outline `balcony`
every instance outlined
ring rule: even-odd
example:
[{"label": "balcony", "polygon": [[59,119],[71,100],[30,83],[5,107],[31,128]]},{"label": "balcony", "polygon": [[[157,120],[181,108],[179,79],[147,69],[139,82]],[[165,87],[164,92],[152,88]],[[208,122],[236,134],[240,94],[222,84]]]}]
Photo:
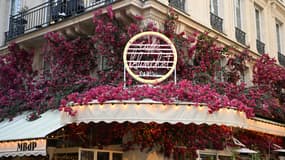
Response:
[{"label": "balcony", "polygon": [[218,16],[213,13],[210,13],[210,23],[213,28],[214,29],[222,33],[223,31],[223,20],[222,18]]},{"label": "balcony", "polygon": [[179,10],[184,11],[185,11],[185,0],[169,0],[169,5]]},{"label": "balcony", "polygon": [[261,41],[257,39],[256,42],[256,46],[258,53],[262,54],[265,53],[265,44]]},{"label": "balcony", "polygon": [[70,1],[54,2],[49,2],[43,3],[24,12],[14,15],[10,16],[9,25],[9,31],[7,31],[5,35],[6,37],[6,42],[18,37],[19,36],[32,31],[57,23],[69,17],[73,17],[96,8],[103,7],[112,3],[117,0],[68,0]]},{"label": "balcony", "polygon": [[235,28],[235,32],[236,40],[240,43],[244,45],[245,45],[246,39],[245,41],[245,37],[246,33],[240,29],[236,27]]},{"label": "balcony", "polygon": [[283,53],[278,52],[278,58],[279,64],[285,67],[285,55],[281,54]]}]

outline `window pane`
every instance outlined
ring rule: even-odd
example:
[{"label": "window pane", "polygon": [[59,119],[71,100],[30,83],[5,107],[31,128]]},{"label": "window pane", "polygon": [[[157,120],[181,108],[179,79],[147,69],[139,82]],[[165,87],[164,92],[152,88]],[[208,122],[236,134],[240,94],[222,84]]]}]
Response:
[{"label": "window pane", "polygon": [[21,1],[19,0],[12,0],[11,13],[13,15],[18,14],[19,10],[20,12],[21,5]]},{"label": "window pane", "polygon": [[256,29],[257,39],[260,40],[261,40],[261,36],[260,25],[260,11],[257,9],[255,9],[256,23]]},{"label": "window pane", "polygon": [[200,156],[201,160],[216,160],[216,155],[209,155],[201,154]]},{"label": "window pane", "polygon": [[231,160],[234,159],[230,156],[219,156],[219,160]]},{"label": "window pane", "polygon": [[78,153],[63,153],[59,154],[54,154],[54,159],[59,160],[78,160]]},{"label": "window pane", "polygon": [[98,152],[97,155],[97,160],[109,160],[109,152]]},{"label": "window pane", "polygon": [[81,151],[81,159],[79,160],[94,160],[94,152],[92,151]]},{"label": "window pane", "polygon": [[169,4],[174,7],[181,10],[184,10],[185,9],[184,5],[185,7],[185,0],[169,0]]},{"label": "window pane", "polygon": [[235,4],[236,18],[236,27],[240,28],[241,30],[241,1],[239,0],[235,0],[236,3]]},{"label": "window pane", "polygon": [[215,15],[219,15],[218,8],[218,0],[211,0],[211,12],[215,14]]},{"label": "window pane", "polygon": [[214,5],[213,3],[214,8],[214,12],[217,16],[218,14],[218,0],[214,0]]},{"label": "window pane", "polygon": [[122,160],[122,154],[120,153],[113,153],[113,160]]},{"label": "window pane", "polygon": [[280,24],[276,23],[276,30],[277,42],[278,52],[282,53],[281,52],[281,39],[280,35],[281,37],[280,30]]}]

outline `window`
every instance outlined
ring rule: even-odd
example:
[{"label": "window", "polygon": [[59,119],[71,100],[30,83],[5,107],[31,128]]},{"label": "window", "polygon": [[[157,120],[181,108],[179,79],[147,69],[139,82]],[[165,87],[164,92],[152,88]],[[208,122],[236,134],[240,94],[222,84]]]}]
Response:
[{"label": "window", "polygon": [[[11,15],[9,21],[9,31],[7,36],[9,40],[10,39],[13,38],[24,33],[25,32],[25,28],[27,23],[27,19],[26,15],[27,7],[22,5],[22,0],[11,0]],[[19,14],[20,13],[22,14]]]},{"label": "window", "polygon": [[220,9],[222,8],[220,6],[222,1],[220,0],[211,0],[210,3],[210,23],[213,29],[214,29],[220,32],[223,32],[223,19],[221,17],[222,13]]},{"label": "window", "polygon": [[81,150],[80,156],[80,160],[94,160],[94,152],[91,150]]},{"label": "window", "polygon": [[118,151],[105,150],[93,149],[83,149],[83,148],[79,150],[79,160],[94,160],[94,157],[97,160],[121,160],[123,159],[122,152]]},{"label": "window", "polygon": [[278,21],[276,21],[276,35],[277,45],[277,49],[279,53],[282,53],[282,42],[281,44],[282,40],[282,35],[281,37],[282,33],[282,23],[281,23]]},{"label": "window", "polygon": [[224,70],[225,72],[224,68],[225,69],[227,62],[227,61],[226,57],[223,56],[216,64],[216,69],[218,70],[219,67],[221,70],[215,72],[215,80],[220,81],[218,82],[223,82],[225,79],[224,74],[225,74]]},{"label": "window", "polygon": [[169,0],[169,5],[172,6],[177,9],[184,11],[185,9],[185,0]]},{"label": "window", "polygon": [[117,0],[84,0],[84,2],[87,8],[90,7],[95,7],[96,8],[115,1]]},{"label": "window", "polygon": [[262,11],[260,7],[256,6],[255,7],[255,19],[256,35],[256,48],[258,52],[258,53],[263,54],[265,51],[265,45],[262,41]]},{"label": "window", "polygon": [[79,148],[79,152],[78,150],[73,150],[76,148],[73,148],[71,152],[71,150],[66,150],[66,154],[65,152],[57,153],[54,154],[54,158],[58,160],[95,160],[93,159],[100,160],[123,160],[123,152],[118,151],[106,150],[83,148]]},{"label": "window", "polygon": [[260,9],[256,7],[255,9],[255,13],[256,27],[256,35],[258,40],[261,40],[261,10]]},{"label": "window", "polygon": [[214,155],[206,154],[201,154],[200,157],[200,159],[205,160],[216,160],[217,158],[216,157],[218,156]]},{"label": "window", "polygon": [[219,0],[211,0],[210,6],[211,8],[211,13],[212,13],[218,16],[219,14],[219,7],[218,3],[219,5]]},{"label": "window", "polygon": [[110,62],[107,62],[111,60],[110,59],[109,60],[107,56],[100,55],[99,62],[100,66],[99,70],[103,70],[104,71],[112,69],[112,65],[111,67]]},{"label": "window", "polygon": [[223,156],[221,155],[217,158],[220,160],[231,160],[234,159],[230,156]]},{"label": "window", "polygon": [[11,15],[15,15],[18,14],[18,13],[21,9],[21,0],[12,0],[11,3]]},{"label": "window", "polygon": [[283,25],[280,21],[276,20],[276,36],[277,44],[276,42],[277,46],[278,58],[279,64],[285,66],[285,55],[282,53],[283,51],[282,41],[283,39],[282,35]]},{"label": "window", "polygon": [[215,150],[207,149],[205,150],[199,150],[198,153],[199,151],[198,158],[201,160],[232,160],[233,158],[232,153],[224,150],[225,151],[221,151]]},{"label": "window", "polygon": [[190,160],[194,159],[193,155],[190,154],[186,152],[184,152],[182,151],[187,149],[186,146],[175,146],[172,158],[175,160]]},{"label": "window", "polygon": [[242,8],[243,5],[242,4],[243,0],[235,0],[235,11],[234,9],[235,17],[235,32],[236,40],[240,43],[245,45],[246,39],[245,41],[245,37],[246,33],[242,30],[243,26],[242,21],[243,23],[242,19],[243,15],[242,17],[243,6]]},{"label": "window", "polygon": [[241,0],[235,0],[235,24],[237,28],[242,29],[242,9]]}]

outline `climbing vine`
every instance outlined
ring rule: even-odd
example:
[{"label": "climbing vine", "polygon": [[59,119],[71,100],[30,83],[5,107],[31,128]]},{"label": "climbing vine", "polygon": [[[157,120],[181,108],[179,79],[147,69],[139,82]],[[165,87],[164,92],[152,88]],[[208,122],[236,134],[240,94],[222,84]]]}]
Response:
[{"label": "climbing vine", "polygon": [[[255,60],[250,57],[247,49],[240,53],[229,46],[219,44],[216,37],[210,37],[208,32],[202,33],[175,33],[177,15],[171,10],[162,30],[152,22],[142,28],[140,22],[144,19],[139,15],[135,16],[136,22],[132,22],[127,25],[117,20],[111,7],[107,7],[107,13],[103,14],[101,9],[95,12],[93,20],[94,26],[94,35],[87,37],[79,37],[75,39],[69,39],[57,33],[49,33],[45,35],[46,43],[41,54],[43,58],[42,70],[34,71],[32,67],[34,52],[22,48],[17,44],[10,44],[9,53],[0,57],[0,117],[11,118],[21,112],[26,111],[33,111],[28,118],[33,121],[39,114],[47,110],[60,108],[72,115],[76,114],[69,105],[76,103],[85,104],[95,99],[102,103],[111,100],[141,100],[147,98],[167,104],[179,101],[184,101],[207,105],[211,113],[227,106],[246,113],[247,117],[260,116],[285,123],[284,89],[285,85],[285,69],[276,65],[274,60],[266,54]],[[266,145],[256,142],[269,136],[253,134],[244,137],[244,133],[233,133],[228,127],[218,126],[196,125],[192,124],[186,125],[178,124],[174,125],[149,123],[151,124],[128,124],[126,129],[132,133],[134,137],[124,144],[125,149],[131,149],[133,145],[138,144],[143,149],[160,146],[160,151],[169,156],[173,150],[180,152],[188,152],[194,155],[194,150],[208,148],[223,149],[227,140],[232,136],[236,134],[247,144],[255,143],[260,151],[266,151]],[[176,45],[178,52],[177,74],[178,80],[177,84],[169,80],[156,86],[140,85],[127,75],[127,88],[123,88],[123,68],[122,55],[125,44],[133,35],[147,30],[161,32],[168,36]],[[253,81],[254,86],[248,86],[240,80],[248,68],[247,61],[255,62]],[[187,137],[190,141],[185,141],[180,137]],[[109,141],[99,142],[107,145]],[[186,146],[181,149],[175,146]],[[118,130],[120,125],[116,125]]]}]

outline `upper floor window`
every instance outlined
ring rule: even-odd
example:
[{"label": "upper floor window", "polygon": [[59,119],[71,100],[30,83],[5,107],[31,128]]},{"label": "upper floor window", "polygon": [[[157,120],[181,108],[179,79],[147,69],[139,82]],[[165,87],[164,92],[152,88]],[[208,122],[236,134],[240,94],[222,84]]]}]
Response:
[{"label": "upper floor window", "polygon": [[242,17],[243,11],[242,13],[243,9],[242,4],[243,0],[235,0],[235,11],[234,9],[235,17],[235,34],[237,41],[245,45],[245,40],[246,42],[245,37],[246,33],[242,30],[243,28],[243,23],[242,25],[243,20],[242,19],[243,15]]},{"label": "upper floor window", "polygon": [[211,0],[210,4],[211,12],[212,13],[218,16],[219,16],[220,12],[219,14],[219,0]]},{"label": "upper floor window", "polygon": [[282,53],[282,23],[278,21],[276,21],[276,33],[277,47],[279,53]]},{"label": "upper floor window", "polygon": [[221,10],[222,6],[221,8],[221,2],[223,1],[219,0],[211,0],[210,3],[210,12],[211,10],[210,17],[210,23],[213,28],[214,29],[220,32],[223,32],[223,19],[221,17],[222,13]]},{"label": "upper floor window", "polygon": [[255,19],[256,35],[256,48],[258,52],[258,53],[263,54],[265,51],[265,45],[262,41],[262,9],[260,7],[256,6],[255,7]]},{"label": "upper floor window", "polygon": [[262,17],[261,13],[262,11],[259,7],[255,6],[255,18],[256,30],[256,34],[257,40],[261,40],[262,38],[261,32],[262,26],[261,26],[262,24],[261,19],[262,21],[261,15]]},{"label": "upper floor window", "polygon": [[22,0],[12,0],[11,3],[11,15],[15,15],[18,14],[21,9],[21,4],[22,6],[21,1]]},{"label": "upper floor window", "polygon": [[185,0],[169,0],[169,5],[174,7],[175,8],[180,10],[185,11]]},{"label": "upper floor window", "polygon": [[278,53],[278,58],[279,64],[284,66],[285,68],[285,55],[281,54],[283,53]]},{"label": "upper floor window", "polygon": [[242,3],[241,5],[242,1],[241,3],[242,0],[235,0],[235,24],[237,28],[242,29]]},{"label": "upper floor window", "polygon": [[282,38],[283,25],[280,21],[276,20],[276,25],[275,23],[276,28],[276,32],[277,50],[279,64],[283,65],[284,67],[285,65],[285,56],[283,52],[282,54],[283,50],[283,46],[282,44],[283,36]]}]

